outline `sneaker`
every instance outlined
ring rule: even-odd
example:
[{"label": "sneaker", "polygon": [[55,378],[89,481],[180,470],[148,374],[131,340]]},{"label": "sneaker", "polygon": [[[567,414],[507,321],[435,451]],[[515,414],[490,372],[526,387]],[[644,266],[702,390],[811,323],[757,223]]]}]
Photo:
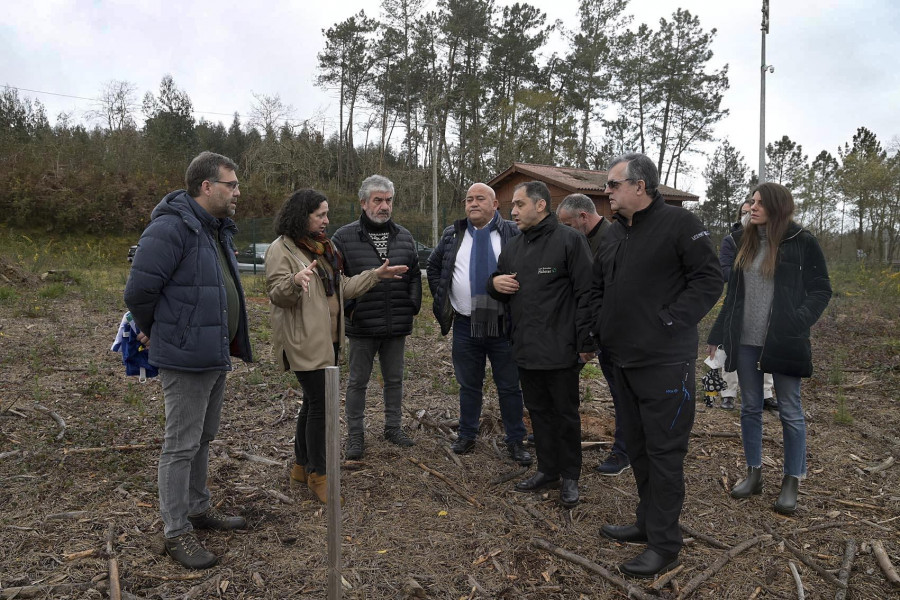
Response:
[{"label": "sneaker", "polygon": [[206,569],[212,567],[218,562],[218,558],[213,554],[204,548],[193,532],[189,532],[174,538],[167,538],[165,541],[165,547],[166,553],[183,566],[190,569]]},{"label": "sneaker", "polygon": [[364,434],[350,434],[347,439],[345,449],[345,460],[358,460],[362,458],[364,454]]},{"label": "sneaker", "polygon": [[706,393],[704,402],[706,407],[711,408],[714,406],[714,402],[715,394],[707,394]]},{"label": "sneaker", "polygon": [[627,456],[611,452],[610,453],[603,462],[594,469],[603,475],[612,476],[617,475],[630,468],[630,462]]},{"label": "sneaker", "polygon": [[246,520],[240,516],[229,516],[216,509],[211,507],[206,512],[196,515],[188,516],[189,521],[195,529],[208,529],[225,530],[246,529]]},{"label": "sneaker", "polygon": [[734,401],[735,399],[732,397],[722,397],[721,409],[732,410],[735,408]]},{"label": "sneaker", "polygon": [[410,447],[414,445],[414,441],[400,428],[395,428],[385,429],[384,434],[385,439],[394,444],[403,447]]},{"label": "sneaker", "polygon": [[522,466],[530,466],[533,462],[532,454],[525,450],[524,446],[521,441],[508,443],[507,447],[510,458],[515,462]]},{"label": "sneaker", "polygon": [[778,412],[778,401],[774,397],[764,398],[763,405],[763,409]]}]

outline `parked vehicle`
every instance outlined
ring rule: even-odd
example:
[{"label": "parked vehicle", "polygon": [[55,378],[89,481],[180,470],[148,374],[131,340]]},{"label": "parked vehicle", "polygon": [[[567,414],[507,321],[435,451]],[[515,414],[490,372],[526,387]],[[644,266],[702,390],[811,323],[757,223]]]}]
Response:
[{"label": "parked vehicle", "polygon": [[264,270],[265,255],[270,243],[251,243],[235,253],[240,271],[261,272]]},{"label": "parked vehicle", "polygon": [[236,256],[239,263],[256,264],[264,264],[265,254],[270,244],[268,243],[254,243],[248,245],[236,253]]},{"label": "parked vehicle", "polygon": [[425,270],[427,267],[428,260],[433,250],[433,248],[427,246],[419,241],[415,241],[416,251],[417,251],[420,269]]}]

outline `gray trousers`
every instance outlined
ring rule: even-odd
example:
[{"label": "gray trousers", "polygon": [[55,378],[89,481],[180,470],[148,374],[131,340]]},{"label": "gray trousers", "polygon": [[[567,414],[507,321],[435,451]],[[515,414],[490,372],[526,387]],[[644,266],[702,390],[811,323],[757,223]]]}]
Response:
[{"label": "gray trousers", "polygon": [[161,369],[159,373],[164,395],[165,415],[165,435],[158,468],[158,484],[161,516],[164,524],[164,533],[167,538],[177,537],[193,529],[187,517],[205,512],[209,508],[210,494],[207,485],[209,442],[215,438],[219,428],[227,371],[189,372]]},{"label": "gray trousers", "polygon": [[345,406],[348,434],[364,434],[364,415],[367,386],[371,376],[375,356],[378,355],[384,384],[385,429],[399,428],[401,424],[402,408],[404,356],[406,335],[380,338],[349,337],[349,379],[346,393]]}]

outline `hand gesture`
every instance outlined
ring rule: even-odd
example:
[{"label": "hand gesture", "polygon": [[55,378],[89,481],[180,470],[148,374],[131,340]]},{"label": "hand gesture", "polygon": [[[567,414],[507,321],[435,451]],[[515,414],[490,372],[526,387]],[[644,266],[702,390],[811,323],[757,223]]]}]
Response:
[{"label": "hand gesture", "polygon": [[301,287],[305,292],[309,293],[309,282],[314,274],[317,263],[317,260],[313,260],[306,268],[294,274],[293,277],[294,284]]},{"label": "hand gesture", "polygon": [[393,266],[389,266],[389,260],[385,259],[383,263],[375,271],[375,272],[379,279],[401,279],[403,274],[407,272],[409,268],[405,265]]}]

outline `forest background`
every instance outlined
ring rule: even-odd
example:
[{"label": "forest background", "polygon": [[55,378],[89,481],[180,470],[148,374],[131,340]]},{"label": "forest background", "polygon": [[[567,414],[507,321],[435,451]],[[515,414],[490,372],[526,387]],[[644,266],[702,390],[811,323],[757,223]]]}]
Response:
[{"label": "forest background", "polygon": [[[674,187],[704,159],[702,201],[693,207],[717,237],[726,234],[737,204],[756,181],[756,173],[727,137],[717,137],[713,129],[729,114],[722,101],[729,87],[729,65],[717,61],[711,48],[717,30],[704,28],[697,16],[681,8],[657,20],[631,16],[626,0],[581,0],[573,22],[549,21],[546,12],[527,3],[499,6],[489,0],[382,0],[378,18],[360,11],[324,30],[315,84],[337,94],[337,126],[320,125],[313,115],[297,116],[289,98],[256,92],[250,115],[233,114],[230,123],[197,118],[190,96],[168,75],[162,76],[158,90],[143,93],[127,80],[110,80],[98,89],[90,110],[58,114],[52,124],[41,101],[14,87],[0,91],[0,222],[16,228],[37,228],[56,234],[114,234],[135,237],[146,223],[151,209],[166,192],[182,187],[185,164],[203,148],[226,154],[239,162],[242,193],[239,217],[246,241],[270,241],[269,219],[290,190],[307,186],[322,189],[329,197],[335,226],[356,218],[355,190],[363,177],[378,171],[396,181],[397,219],[430,245],[432,166],[438,162],[438,230],[461,214],[460,201],[471,182],[489,179],[516,161],[603,170],[611,157],[636,149],[656,160],[665,183]],[[797,219],[818,236],[830,258],[866,256],[883,263],[897,258],[900,232],[900,161],[897,137],[885,142],[863,126],[835,152],[821,148],[809,153],[799,140],[776,134],[766,146],[767,178],[791,187],[798,202]],[[551,44],[551,37],[565,40],[563,47]]]}]

